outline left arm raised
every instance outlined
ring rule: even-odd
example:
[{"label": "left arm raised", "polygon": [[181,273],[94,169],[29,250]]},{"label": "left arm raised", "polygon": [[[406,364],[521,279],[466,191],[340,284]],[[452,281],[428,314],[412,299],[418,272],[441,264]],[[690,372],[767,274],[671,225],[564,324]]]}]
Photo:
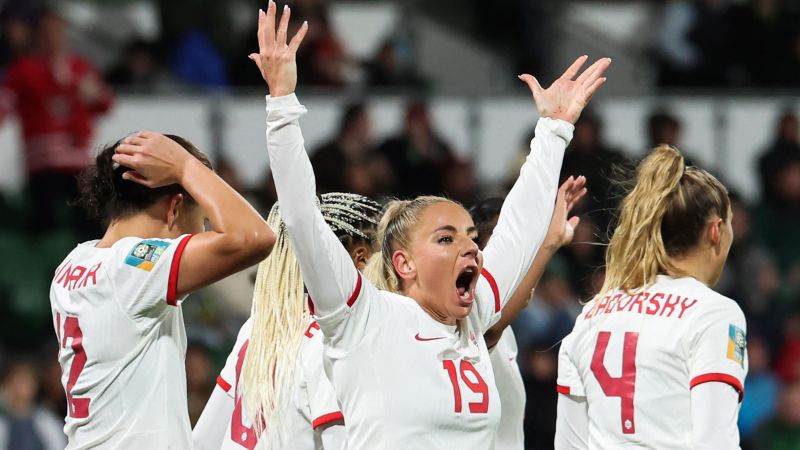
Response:
[{"label": "left arm raised", "polygon": [[489,283],[497,295],[495,299],[497,309],[507,303],[525,276],[543,240],[554,209],[554,201],[564,151],[572,137],[573,125],[590,99],[605,81],[603,74],[610,64],[610,59],[600,59],[573,80],[588,57],[582,56],[575,61],[556,82],[546,90],[542,89],[537,80],[528,74],[519,77],[528,84],[531,90],[541,118],[537,124],[535,136],[531,143],[531,152],[521,170],[520,175],[504,202],[495,230],[484,251],[484,267],[489,274]]}]

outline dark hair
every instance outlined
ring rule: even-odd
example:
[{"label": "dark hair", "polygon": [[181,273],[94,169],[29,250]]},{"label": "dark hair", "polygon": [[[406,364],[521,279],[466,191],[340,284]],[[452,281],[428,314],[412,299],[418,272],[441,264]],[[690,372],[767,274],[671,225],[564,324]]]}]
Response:
[{"label": "dark hair", "polygon": [[489,228],[490,223],[496,219],[499,215],[504,202],[504,198],[494,197],[479,201],[468,210],[478,231],[478,241],[481,248],[483,248],[494,230]]},{"label": "dark hair", "polygon": [[[134,214],[155,204],[161,197],[182,194],[185,200],[194,205],[194,200],[182,186],[175,184],[154,188],[150,188],[122,178],[122,174],[130,170],[113,162],[112,158],[122,139],[101,149],[95,159],[95,163],[82,171],[78,177],[78,185],[80,196],[75,204],[85,210],[89,217],[93,219],[99,219],[104,228],[113,220]],[[166,136],[181,145],[184,149],[210,169],[212,166],[207,156],[189,141],[179,136],[167,134]]]},{"label": "dark hair", "polygon": [[340,119],[339,126],[339,133],[344,133],[350,129],[361,117],[367,113],[367,109],[365,104],[360,102],[354,102],[345,106],[344,111]]}]

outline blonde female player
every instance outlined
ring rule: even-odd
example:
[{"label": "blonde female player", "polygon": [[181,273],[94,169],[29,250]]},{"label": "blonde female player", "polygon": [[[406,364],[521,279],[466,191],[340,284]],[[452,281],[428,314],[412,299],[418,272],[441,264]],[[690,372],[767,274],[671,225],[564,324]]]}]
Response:
[{"label": "blonde female player", "polygon": [[586,305],[571,334],[562,343],[559,357],[557,430],[554,444],[557,449],[738,449],[737,416],[747,369],[745,318],[737,303],[713,291],[725,263],[732,240],[732,215],[727,190],[716,178],[700,168],[685,167],[682,155],[672,147],[660,146],[640,163],[635,186],[622,202],[619,223],[606,252],[606,280],[600,293]]},{"label": "blonde female player", "polygon": [[[510,325],[529,302],[536,287],[549,261],[559,248],[570,243],[574,234],[574,228],[579,224],[579,217],[567,218],[575,204],[586,194],[585,177],[568,177],[559,189],[553,214],[544,242],[537,253],[529,270],[512,298],[502,310],[500,320],[484,334],[491,361],[492,368],[502,408],[495,443],[495,450],[522,450],[524,446],[524,436],[523,423],[526,399],[526,393],[517,361],[518,350],[515,335]],[[501,210],[502,199],[494,198],[482,201],[469,210],[478,231],[478,247],[484,249],[492,234]]]},{"label": "blonde female player", "polygon": [[[304,308],[304,288],[296,258],[276,203],[267,221],[277,232],[277,241],[272,254],[260,266],[254,295],[252,315],[241,328],[235,345],[217,382],[217,386],[193,431],[194,450],[221,449],[239,450],[256,448],[265,429],[269,431],[272,440],[259,448],[302,450],[347,448],[342,414],[336,400],[334,389],[323,370],[323,337],[318,324],[309,318]],[[326,222],[346,248],[356,268],[362,271],[372,253],[376,228],[381,209],[379,204],[361,195],[341,193],[321,194],[320,209]],[[261,417],[262,421],[255,423],[248,417]],[[292,301],[279,301],[285,297]]]},{"label": "blonde female player", "polygon": [[315,206],[315,180],[297,120],[306,112],[294,94],[296,79],[295,53],[308,27],[305,23],[287,46],[288,8],[275,32],[275,5],[271,2],[267,13],[259,16],[259,53],[251,55],[269,86],[270,95],[267,99],[267,146],[283,216],[315,308],[315,316],[325,337],[326,370],[331,376],[347,425],[348,447],[357,449],[412,448],[492,448],[500,412],[500,407],[483,334],[498,318],[501,310],[527,271],[543,238],[552,214],[561,160],[575,121],[589,99],[605,80],[601,77],[611,61],[601,59],[573,81],[586,57],[581,58],[550,88],[544,91],[532,77],[526,76],[542,117],[520,177],[508,196],[492,240],[487,245],[484,258],[473,240],[476,230],[467,211],[454,202],[435,196],[391,203],[378,226],[378,242],[382,251],[370,260],[384,290],[380,290],[353,268],[348,255]]},{"label": "blonde female player", "polygon": [[[96,448],[191,448],[184,360],[187,345],[180,304],[187,294],[266,258],[274,242],[274,232],[249,204],[212,171],[205,155],[183,138],[142,131],[102,150],[80,180],[81,202],[91,214],[102,219],[108,227],[102,239],[79,244],[57,269],[49,292],[55,329],[61,350],[59,356],[68,406],[65,430],[69,449]],[[203,232],[205,216],[214,225],[214,231]]]}]

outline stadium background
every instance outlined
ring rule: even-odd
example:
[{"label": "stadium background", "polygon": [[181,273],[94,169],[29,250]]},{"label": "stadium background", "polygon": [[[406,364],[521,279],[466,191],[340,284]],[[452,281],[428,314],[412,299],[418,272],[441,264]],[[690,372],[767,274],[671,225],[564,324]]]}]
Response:
[{"label": "stadium background", "polygon": [[[614,182],[620,171],[657,142],[677,145],[691,161],[714,171],[732,191],[736,237],[719,291],[739,302],[748,317],[750,365],[740,423],[744,449],[800,449],[800,125],[800,0],[591,1],[537,0],[336,1],[293,0],[293,21],[309,20],[312,30],[299,56],[299,95],[310,110],[302,125],[321,189],[359,192],[379,198],[443,192],[469,206],[478,199],[503,194],[515,176],[537,117],[528,92],[516,79],[516,73],[531,72],[545,84],[579,53],[614,58],[608,82],[579,122],[561,176],[587,175],[590,195],[578,209],[583,219],[573,243],[554,258],[531,303],[514,326],[520,349],[519,361],[527,389],[526,436],[528,449],[551,449],[555,418],[556,343],[568,333],[580,305],[601,283],[603,246],[619,190]],[[274,200],[264,142],[263,82],[246,55],[255,48],[255,16],[262,3],[251,0],[74,0],[47,3],[65,21],[67,45],[92,63],[114,92],[113,107],[93,121],[92,148],[140,129],[177,133],[190,139],[211,156],[220,174],[266,214]],[[73,219],[64,190],[52,185],[50,195],[62,205],[43,223],[40,205],[32,199],[17,115],[0,99],[0,421],[27,420],[35,410],[61,419],[66,409],[47,294],[54,268],[80,238],[99,235],[96,226]],[[253,274],[250,270],[194,295],[183,306],[190,345],[186,359],[191,417],[197,419],[249,307]],[[17,59],[35,50],[42,29],[35,24],[41,2],[33,0],[5,0],[0,13],[0,80]]]}]

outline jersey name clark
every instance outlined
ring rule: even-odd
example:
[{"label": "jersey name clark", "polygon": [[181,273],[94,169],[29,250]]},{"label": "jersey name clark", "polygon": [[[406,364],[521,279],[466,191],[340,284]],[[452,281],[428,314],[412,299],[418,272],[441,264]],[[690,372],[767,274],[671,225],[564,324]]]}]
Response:
[{"label": "jersey name clark", "polygon": [[590,319],[600,315],[626,311],[649,315],[682,319],[687,311],[697,304],[697,299],[676,294],[659,292],[639,292],[641,293],[607,295],[595,303],[593,307],[584,314],[584,319]]}]

